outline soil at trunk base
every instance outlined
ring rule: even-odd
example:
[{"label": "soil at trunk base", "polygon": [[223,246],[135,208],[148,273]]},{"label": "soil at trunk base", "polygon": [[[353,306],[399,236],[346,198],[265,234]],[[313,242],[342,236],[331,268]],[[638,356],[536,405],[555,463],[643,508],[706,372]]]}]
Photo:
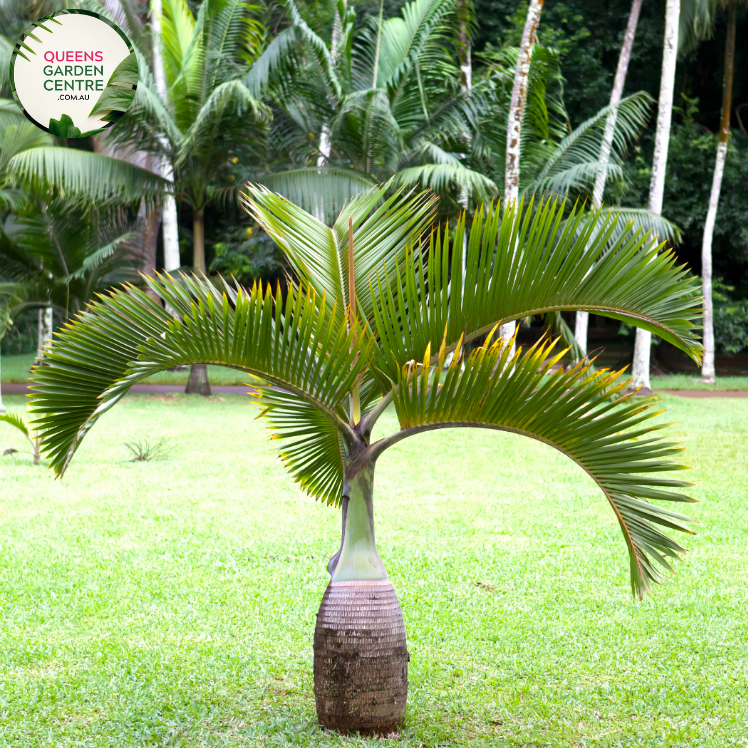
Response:
[{"label": "soil at trunk base", "polygon": [[407,693],[408,654],[404,624],[399,602],[391,582],[386,580],[330,582],[325,592],[317,617],[314,639],[314,685],[317,713],[320,721],[325,727],[345,733],[386,734],[395,730],[405,718]]},{"label": "soil at trunk base", "polygon": [[204,396],[209,396],[212,394],[207,372],[207,364],[193,364],[190,368],[190,372],[189,377],[185,391],[186,394],[198,394]]}]

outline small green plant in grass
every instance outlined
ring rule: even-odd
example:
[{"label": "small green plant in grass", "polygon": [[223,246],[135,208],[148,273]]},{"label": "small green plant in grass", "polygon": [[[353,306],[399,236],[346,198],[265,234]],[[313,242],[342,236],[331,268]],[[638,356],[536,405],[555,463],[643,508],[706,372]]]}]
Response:
[{"label": "small green plant in grass", "polygon": [[[585,310],[635,324],[671,342],[698,361],[701,296],[696,280],[641,231],[618,231],[615,217],[599,212],[592,217],[552,202],[478,210],[468,234],[464,215],[454,230],[434,228],[434,193],[409,195],[385,185],[352,199],[331,228],[278,195],[250,185],[246,209],[283,251],[299,279],[285,294],[259,283],[249,289],[225,283],[222,289],[201,277],[145,279],[164,305],[132,285],[102,297],[55,336],[42,367],[35,367],[32,404],[53,468],[62,475],[90,427],[140,380],[179,364],[216,364],[240,370],[258,379],[256,397],[277,438],[287,441],[280,453],[290,473],[306,492],[342,511],[341,546],[327,564],[331,578],[318,614],[314,642],[314,677],[317,712],[322,724],[344,731],[390,733],[406,715],[408,652],[401,608],[377,548],[374,532],[374,478],[378,457],[405,438],[439,429],[465,427],[500,430],[542,441],[569,457],[594,480],[616,516],[629,551],[632,591],[641,597],[685,549],[662,530],[690,531],[687,517],[651,501],[692,502],[673,473],[688,468],[675,460],[683,447],[658,435],[659,398],[618,397],[631,381],[619,372],[592,370],[589,358],[563,370],[556,366],[564,353],[547,337],[524,352],[498,333],[501,325],[533,315]],[[373,427],[390,405],[400,421],[398,431],[375,441]],[[468,353],[468,343],[483,342]]]},{"label": "small green plant in grass", "polygon": [[[29,428],[21,414],[11,413],[0,414],[0,422],[7,423],[22,432],[31,445],[34,465],[40,465],[40,449],[41,441],[39,437]],[[3,451],[3,456],[8,456],[17,453],[18,450],[10,448]]]},{"label": "small green plant in grass", "polygon": [[139,440],[125,443],[126,448],[130,454],[130,462],[146,462],[159,457],[164,456],[166,442],[162,439],[152,442],[147,438],[141,441]]}]

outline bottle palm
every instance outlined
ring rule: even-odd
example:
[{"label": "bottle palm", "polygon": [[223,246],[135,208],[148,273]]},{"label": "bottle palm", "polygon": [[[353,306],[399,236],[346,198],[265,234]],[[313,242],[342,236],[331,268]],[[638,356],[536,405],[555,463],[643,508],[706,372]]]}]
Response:
[{"label": "bottle palm", "polygon": [[[378,456],[404,438],[429,430],[458,427],[497,429],[537,439],[563,452],[593,478],[618,520],[629,553],[632,591],[641,596],[684,549],[665,530],[689,531],[686,516],[653,502],[692,502],[677,474],[686,467],[676,460],[682,448],[670,438],[658,436],[656,398],[635,402],[620,394],[627,381],[621,372],[592,371],[587,359],[567,369],[554,367],[563,352],[548,338],[523,351],[496,337],[497,325],[533,314],[584,309],[653,330],[698,360],[700,349],[696,336],[701,304],[697,286],[669,251],[658,255],[642,233],[623,233],[611,244],[617,220],[599,212],[591,222],[577,209],[567,219],[558,204],[548,201],[502,212],[497,205],[479,210],[467,235],[463,216],[453,232],[431,228],[436,204],[433,193],[389,195],[386,184],[352,199],[331,227],[265,188],[251,187],[245,197],[246,208],[283,249],[300,280],[285,296],[259,284],[248,290],[228,283],[220,290],[201,276],[148,280],[150,287],[174,310],[175,316],[131,285],[103,297],[54,339],[44,367],[35,368],[32,407],[50,464],[62,475],[89,429],[140,380],[174,365],[198,362],[236,367],[257,379],[256,400],[282,443],[281,454],[292,476],[308,494],[343,510],[341,547],[327,565],[332,576],[318,616],[315,637],[315,693],[321,722],[338,729],[387,732],[403,718],[407,691],[407,650],[399,605],[376,547],[373,523],[373,483]],[[387,407],[393,406],[400,426],[394,434],[372,441],[372,428]],[[465,342],[483,342],[467,356]]]}]

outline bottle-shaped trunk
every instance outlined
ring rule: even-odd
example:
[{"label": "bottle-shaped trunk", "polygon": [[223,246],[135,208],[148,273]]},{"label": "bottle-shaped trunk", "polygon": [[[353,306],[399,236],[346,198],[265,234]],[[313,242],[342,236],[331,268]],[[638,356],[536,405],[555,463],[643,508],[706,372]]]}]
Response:
[{"label": "bottle-shaped trunk", "polygon": [[373,522],[373,466],[368,466],[353,475],[346,475],[343,500],[341,548],[328,565],[331,577],[318,613],[314,639],[314,686],[317,712],[320,722],[327,727],[344,733],[385,734],[395,730],[404,718],[406,709],[408,656],[404,624],[399,602],[376,547]]}]

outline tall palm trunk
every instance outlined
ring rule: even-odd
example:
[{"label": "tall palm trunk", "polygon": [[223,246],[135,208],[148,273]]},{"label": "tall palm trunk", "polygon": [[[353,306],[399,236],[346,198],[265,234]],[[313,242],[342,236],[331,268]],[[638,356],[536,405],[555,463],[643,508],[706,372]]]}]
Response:
[{"label": "tall palm trunk", "polygon": [[[633,0],[620,54],[610,100],[610,107],[616,107],[621,101],[633,44],[640,14],[642,0]],[[616,122],[617,112],[613,110],[607,119],[599,156],[600,167],[596,179],[593,191],[593,207],[598,210],[602,205]],[[576,315],[575,338],[583,355],[587,354],[587,344],[589,316],[588,312],[578,311]]]},{"label": "tall palm trunk", "polygon": [[[204,238],[204,210],[195,210],[193,216],[193,266],[196,273],[206,274]],[[204,396],[211,396],[211,391],[206,364],[191,364],[190,373],[185,392],[189,394],[198,394]]]},{"label": "tall palm trunk", "polygon": [[[460,0],[458,11],[459,24],[458,33],[458,43],[460,51],[460,88],[463,93],[469,92],[472,84],[472,71],[471,44],[468,25],[469,9],[466,0]],[[463,186],[460,190],[458,201],[463,210],[467,213],[469,209],[469,190],[467,186]],[[463,271],[462,276],[463,292],[467,266],[467,251],[467,231],[463,238]],[[450,353],[450,363],[452,355]]]},{"label": "tall palm trunk", "polygon": [[[680,0],[667,0],[662,69],[654,154],[648,206],[649,210],[661,215],[663,200],[672,111],[678,43],[678,33],[680,9]],[[642,388],[642,395],[651,392],[650,371],[651,333],[637,327],[632,374],[632,388]]]},{"label": "tall palm trunk", "polygon": [[736,25],[736,2],[733,0],[728,7],[728,17],[724,56],[723,91],[720,133],[710,198],[703,236],[702,249],[702,269],[704,304],[705,309],[703,339],[704,353],[702,368],[702,379],[713,384],[715,380],[715,350],[713,320],[712,277],[712,241],[718,207],[729,138],[735,47]]},{"label": "tall palm trunk", "polygon": [[395,729],[406,717],[408,654],[403,618],[399,603],[376,547],[373,519],[373,496],[374,464],[367,464],[358,469],[346,471],[343,495],[341,547],[328,564],[331,579],[324,594],[317,618],[314,639],[314,689],[318,717],[325,726],[345,733],[352,732],[387,734]]},{"label": "tall palm trunk", "polygon": [[[518,62],[515,73],[508,120],[504,194],[504,210],[518,200],[519,190],[522,121],[527,95],[527,87],[532,51],[543,5],[543,0],[531,0],[520,46]],[[500,326],[501,339],[509,340],[514,336],[516,322],[511,322]]]},{"label": "tall palm trunk", "polygon": [[43,349],[52,338],[53,326],[53,310],[51,305],[38,310],[38,329],[37,352],[37,359],[41,359],[43,355]]},{"label": "tall palm trunk", "polygon": [[[343,17],[339,14],[336,7],[331,39],[331,48],[330,53],[333,65],[337,61],[339,44],[342,36],[347,4],[346,0],[343,1]],[[317,167],[326,166],[329,162],[331,151],[331,131],[329,122],[325,121],[322,125],[320,134],[319,151],[319,155],[317,161]]]},{"label": "tall palm trunk", "polygon": [[[167,272],[177,270],[181,265],[178,236],[178,221],[176,201],[174,195],[168,195],[163,199],[162,212],[162,219],[164,254],[164,267]],[[161,0],[152,0],[152,11],[151,16],[152,36],[153,72],[157,90],[163,102],[167,104],[167,89],[163,61],[161,28],[162,6]],[[161,176],[173,184],[174,178],[173,168],[171,162],[168,158],[163,158],[160,165]]]}]

